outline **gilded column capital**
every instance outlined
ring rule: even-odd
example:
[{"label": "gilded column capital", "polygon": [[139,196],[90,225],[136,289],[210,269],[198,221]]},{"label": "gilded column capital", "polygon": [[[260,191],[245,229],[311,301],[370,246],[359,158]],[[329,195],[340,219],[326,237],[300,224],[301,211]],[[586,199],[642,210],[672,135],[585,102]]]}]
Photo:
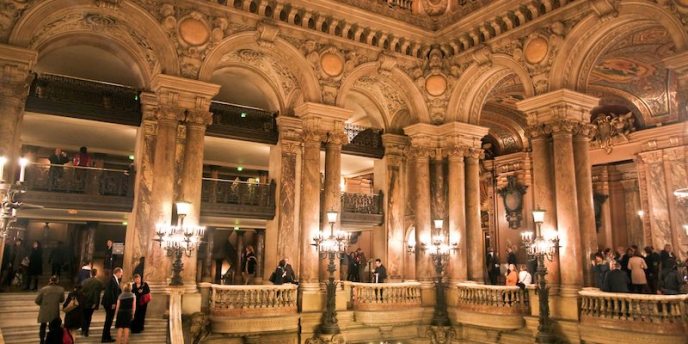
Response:
[{"label": "gilded column capital", "polygon": [[532,140],[542,139],[546,139],[549,135],[550,134],[546,129],[544,125],[540,124],[535,124],[530,126],[529,126],[525,129],[525,133],[528,138]]},{"label": "gilded column capital", "polygon": [[398,166],[402,164],[408,152],[409,148],[409,138],[403,135],[389,134],[382,134],[382,142],[385,149],[384,157],[387,161],[389,165]]},{"label": "gilded column capital", "polygon": [[596,134],[598,129],[596,125],[591,123],[586,123],[580,122],[582,123],[578,123],[574,131],[577,139],[589,140],[593,139]]},{"label": "gilded column capital", "polygon": [[450,144],[444,148],[444,153],[445,151],[446,155],[450,161],[460,161],[462,162],[467,153],[469,149],[467,146],[459,144]]},{"label": "gilded column capital", "polygon": [[36,62],[37,58],[37,51],[30,50],[9,45],[0,44],[0,99],[16,99],[24,102],[28,94],[30,84],[33,78],[32,68]]},{"label": "gilded column capital", "polygon": [[579,122],[570,120],[565,120],[561,119],[559,120],[555,120],[548,123],[544,125],[545,131],[550,133],[554,136],[563,135],[572,135],[577,132]]},{"label": "gilded column capital", "polygon": [[187,124],[201,126],[206,127],[212,124],[213,117],[213,113],[209,111],[201,110],[188,110],[184,112],[185,117],[182,121]]},{"label": "gilded column capital", "polygon": [[346,133],[342,130],[334,130],[327,132],[326,139],[326,144],[331,145],[340,146],[348,143],[348,137]]},{"label": "gilded column capital", "polygon": [[470,160],[476,160],[483,159],[484,157],[484,150],[480,148],[475,148],[471,147],[466,150],[465,157],[469,159]]},{"label": "gilded column capital", "polygon": [[430,157],[434,156],[435,150],[435,149],[431,147],[415,146],[411,146],[410,150],[410,154],[414,159],[419,160],[428,160],[431,158]]}]

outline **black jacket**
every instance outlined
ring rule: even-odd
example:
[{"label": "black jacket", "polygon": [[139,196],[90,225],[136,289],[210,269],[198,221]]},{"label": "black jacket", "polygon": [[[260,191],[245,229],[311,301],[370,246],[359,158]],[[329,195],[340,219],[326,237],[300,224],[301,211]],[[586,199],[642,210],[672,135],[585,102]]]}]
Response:
[{"label": "black jacket", "polygon": [[114,305],[116,304],[118,298],[121,293],[121,289],[117,281],[115,276],[112,276],[110,280],[107,284],[104,291],[102,299],[102,304],[106,309],[110,309]]},{"label": "black jacket", "polygon": [[608,292],[625,293],[629,292],[628,286],[630,283],[630,279],[625,271],[617,269],[608,272],[604,281],[602,290]]},{"label": "black jacket", "polygon": [[[384,265],[380,265],[379,267],[375,267],[374,271],[373,280],[372,282],[379,283],[384,283],[385,279],[387,278],[387,274],[386,269]],[[377,275],[377,280],[375,280],[375,279]]]},{"label": "black jacket", "polygon": [[493,274],[498,274],[500,273],[499,264],[499,259],[495,252],[491,256],[489,252],[486,255],[486,266],[488,273]]}]

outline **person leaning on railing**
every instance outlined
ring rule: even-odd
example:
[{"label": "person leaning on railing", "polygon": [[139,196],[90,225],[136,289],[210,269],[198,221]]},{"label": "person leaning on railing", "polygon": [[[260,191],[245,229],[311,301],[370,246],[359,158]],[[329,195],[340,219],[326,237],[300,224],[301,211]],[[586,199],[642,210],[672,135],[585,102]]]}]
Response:
[{"label": "person leaning on railing", "polygon": [[662,280],[660,282],[660,286],[658,292],[665,295],[674,295],[681,294],[681,288],[685,282],[683,277],[679,274],[678,269],[675,263],[663,276]]}]

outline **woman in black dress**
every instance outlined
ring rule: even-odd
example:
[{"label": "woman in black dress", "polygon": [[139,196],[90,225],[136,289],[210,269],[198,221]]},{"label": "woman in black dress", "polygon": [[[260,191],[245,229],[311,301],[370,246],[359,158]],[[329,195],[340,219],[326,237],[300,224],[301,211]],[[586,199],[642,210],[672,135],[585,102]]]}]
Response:
[{"label": "woman in black dress", "polygon": [[249,245],[245,249],[242,255],[242,259],[241,263],[242,273],[245,285],[252,284],[256,271],[257,262],[254,251],[253,246]]},{"label": "woman in black dress", "polygon": [[29,259],[28,274],[28,278],[27,282],[25,286],[25,290],[30,289],[36,292],[38,285],[38,280],[42,273],[43,262],[42,261],[42,248],[40,242],[34,240],[32,248]]},{"label": "woman in black dress", "polygon": [[132,291],[130,284],[125,284],[122,289],[122,292],[118,298],[115,311],[116,317],[115,326],[117,329],[117,344],[128,344],[128,341],[131,323],[136,309],[136,298]]},{"label": "woman in black dress", "polygon": [[134,282],[132,286],[133,292],[136,298],[137,302],[137,306],[135,311],[134,318],[131,324],[131,333],[139,333],[144,330],[145,320],[147,305],[150,300],[150,296],[145,296],[150,294],[150,289],[147,283],[142,281],[141,275],[135,273],[134,278]]},{"label": "woman in black dress", "polygon": [[81,285],[77,284],[74,288],[69,294],[63,305],[63,310],[67,309],[72,301],[76,299],[78,305],[77,307],[65,312],[64,328],[69,331],[73,336],[73,331],[81,328],[82,324],[82,320],[83,306],[86,300],[81,290]]}]

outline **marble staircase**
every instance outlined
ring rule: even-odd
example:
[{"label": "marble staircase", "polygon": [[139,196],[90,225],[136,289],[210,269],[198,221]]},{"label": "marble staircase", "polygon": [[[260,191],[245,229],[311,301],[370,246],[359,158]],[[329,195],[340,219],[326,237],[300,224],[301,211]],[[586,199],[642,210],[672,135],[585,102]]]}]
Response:
[{"label": "marble staircase", "polygon": [[[39,307],[34,302],[36,293],[1,293],[0,298],[0,328],[2,335],[0,342],[16,344],[29,343],[38,343],[39,326],[37,319]],[[146,321],[145,330],[142,334],[131,334],[129,343],[156,344],[163,344],[167,342],[167,319],[154,319],[149,317]],[[100,309],[94,313],[89,337],[81,337],[79,331],[75,331],[75,342],[81,344],[100,343],[105,315],[104,310]],[[116,337],[116,328],[111,329],[112,336]]]}]

